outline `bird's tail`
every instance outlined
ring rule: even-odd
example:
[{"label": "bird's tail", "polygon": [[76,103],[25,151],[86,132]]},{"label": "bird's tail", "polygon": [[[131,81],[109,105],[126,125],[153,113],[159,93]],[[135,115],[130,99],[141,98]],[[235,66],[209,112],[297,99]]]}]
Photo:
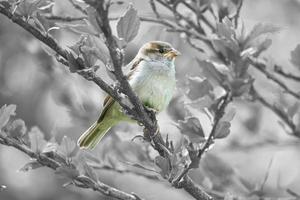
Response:
[{"label": "bird's tail", "polygon": [[112,125],[113,124],[102,121],[103,122],[96,122],[83,133],[78,140],[78,142],[77,143],[80,148],[85,149],[93,149],[100,141],[103,137],[109,130],[112,126]]}]

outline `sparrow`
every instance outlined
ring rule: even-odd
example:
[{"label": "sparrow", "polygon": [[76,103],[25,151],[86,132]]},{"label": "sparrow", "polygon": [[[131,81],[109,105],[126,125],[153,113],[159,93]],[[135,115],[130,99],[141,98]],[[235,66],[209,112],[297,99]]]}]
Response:
[{"label": "sparrow", "polygon": [[[157,41],[152,41],[143,45],[139,50],[136,56],[128,65],[130,70],[127,76],[130,85],[141,101],[145,106],[158,113],[166,108],[172,98],[176,83],[175,76],[175,59],[180,53],[167,42]],[[109,130],[112,127],[123,121],[130,122],[135,122],[130,117],[123,113],[120,105],[109,95],[104,100],[103,105],[103,109],[98,120],[81,135],[77,143],[80,148],[85,149],[93,149],[100,141]]]}]

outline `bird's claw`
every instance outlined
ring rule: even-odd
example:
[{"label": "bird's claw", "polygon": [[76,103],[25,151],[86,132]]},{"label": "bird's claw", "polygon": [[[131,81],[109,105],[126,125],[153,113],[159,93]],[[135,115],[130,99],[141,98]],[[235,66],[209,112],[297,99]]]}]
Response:
[{"label": "bird's claw", "polygon": [[152,113],[157,114],[159,111],[155,109],[148,106],[145,106],[146,110],[149,112],[154,112]]}]

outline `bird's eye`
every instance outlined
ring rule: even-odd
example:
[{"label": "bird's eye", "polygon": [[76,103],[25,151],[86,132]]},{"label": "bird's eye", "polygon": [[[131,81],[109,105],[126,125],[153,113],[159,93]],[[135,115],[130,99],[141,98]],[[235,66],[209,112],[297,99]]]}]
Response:
[{"label": "bird's eye", "polygon": [[163,49],[159,49],[159,53],[161,53],[161,54],[165,52],[165,50]]}]

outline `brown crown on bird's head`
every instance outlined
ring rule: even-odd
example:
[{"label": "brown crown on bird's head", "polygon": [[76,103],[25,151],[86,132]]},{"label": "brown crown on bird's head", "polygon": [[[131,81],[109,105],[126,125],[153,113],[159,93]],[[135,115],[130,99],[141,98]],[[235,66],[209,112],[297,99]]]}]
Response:
[{"label": "brown crown on bird's head", "polygon": [[150,41],[142,46],[139,51],[140,56],[145,57],[145,56],[151,59],[158,60],[166,59],[170,60],[174,59],[179,55],[181,55],[179,51],[172,47],[172,45],[166,42],[158,41]]}]

